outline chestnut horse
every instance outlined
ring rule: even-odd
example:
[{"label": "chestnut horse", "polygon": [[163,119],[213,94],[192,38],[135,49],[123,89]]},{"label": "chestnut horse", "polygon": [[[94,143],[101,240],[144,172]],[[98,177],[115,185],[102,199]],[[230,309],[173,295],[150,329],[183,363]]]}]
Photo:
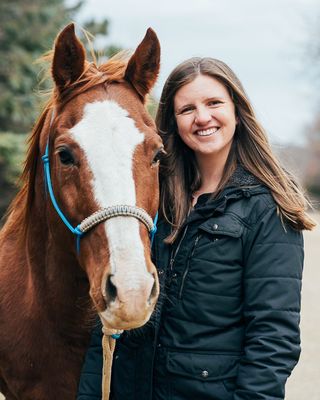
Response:
[{"label": "chestnut horse", "polygon": [[[163,147],[152,119],[144,108],[145,97],[153,86],[159,71],[160,46],[155,34],[150,28],[129,61],[117,56],[99,67],[86,61],[83,46],[74,33],[74,27],[71,23],[57,36],[52,57],[52,74],[54,85],[51,99],[36,124],[29,142],[29,148],[22,178],[24,184],[11,206],[7,221],[0,234],[0,390],[8,400],[71,400],[76,398],[77,388],[84,356],[97,312],[106,327],[114,329],[129,329],[141,326],[148,320],[158,296],[159,286],[155,268],[151,261],[149,232],[158,207],[158,157]],[[81,237],[80,248],[75,247],[76,236]],[[44,171],[41,157],[48,166]]]}]

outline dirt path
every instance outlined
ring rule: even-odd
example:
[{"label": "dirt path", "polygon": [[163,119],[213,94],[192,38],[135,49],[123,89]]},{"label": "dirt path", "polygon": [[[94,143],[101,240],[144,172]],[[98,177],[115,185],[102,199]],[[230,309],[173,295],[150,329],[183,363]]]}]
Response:
[{"label": "dirt path", "polygon": [[320,400],[320,389],[319,385],[320,375],[320,218],[319,214],[316,218],[319,224],[314,232],[305,232],[305,260],[302,295],[302,311],[301,324],[302,346],[302,351],[300,360],[292,375],[288,380],[286,394],[286,400]]},{"label": "dirt path", "polygon": [[[286,388],[286,400],[320,400],[320,389],[319,385],[320,373],[320,214],[316,218],[319,224],[315,231],[305,233],[305,262],[303,282],[302,301],[302,316],[301,321],[302,343],[302,352],[300,360],[292,375],[289,379]],[[0,393],[0,400],[5,399]]]}]

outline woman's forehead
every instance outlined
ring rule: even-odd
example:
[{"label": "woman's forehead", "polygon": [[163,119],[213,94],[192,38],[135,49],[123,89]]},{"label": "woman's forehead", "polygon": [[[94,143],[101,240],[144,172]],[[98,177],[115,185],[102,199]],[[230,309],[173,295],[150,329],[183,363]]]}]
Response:
[{"label": "woman's forehead", "polygon": [[180,104],[185,102],[189,103],[195,100],[204,100],[208,98],[222,98],[229,99],[230,97],[229,93],[225,85],[215,78],[207,75],[197,75],[195,79],[190,82],[179,88],[174,97],[175,104]]}]

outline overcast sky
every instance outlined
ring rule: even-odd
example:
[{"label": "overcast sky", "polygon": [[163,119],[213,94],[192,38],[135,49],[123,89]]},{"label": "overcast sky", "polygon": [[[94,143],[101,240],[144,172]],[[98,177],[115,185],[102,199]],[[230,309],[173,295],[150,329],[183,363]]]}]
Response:
[{"label": "overcast sky", "polygon": [[162,0],[158,1],[146,0],[87,0],[77,22],[93,17],[98,20],[107,17],[110,21],[110,34],[106,42],[134,49],[142,39],[149,25],[157,32],[162,48],[162,56],[160,76],[154,93],[159,98],[164,81],[172,69],[180,62],[192,56],[208,56],[221,59],[229,65],[240,78],[252,102],[258,117],[267,130],[272,143],[302,143],[306,128],[312,121],[315,98],[308,72],[311,63],[307,56],[307,50],[310,42],[316,33],[316,21],[320,14],[320,0]]}]

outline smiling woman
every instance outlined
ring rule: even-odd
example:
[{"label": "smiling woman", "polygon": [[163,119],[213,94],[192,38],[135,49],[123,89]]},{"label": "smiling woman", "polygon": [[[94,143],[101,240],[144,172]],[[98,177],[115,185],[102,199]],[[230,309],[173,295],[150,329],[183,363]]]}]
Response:
[{"label": "smiling woman", "polygon": [[[117,342],[112,375],[111,400],[147,399],[152,400],[211,400],[284,399],[286,381],[299,358],[300,348],[299,313],[303,255],[302,230],[314,228],[314,222],[306,213],[307,201],[293,179],[281,166],[272,153],[265,133],[255,116],[248,98],[239,80],[228,66],[221,61],[209,58],[192,58],[177,66],[164,85],[156,121],[166,152],[160,165],[160,220],[153,250],[153,259],[158,270],[161,288],[158,303],[150,321],[142,329],[125,332]],[[92,371],[99,375],[99,350],[96,345],[95,350],[89,349],[87,359]],[[101,388],[97,387],[88,396],[88,390],[78,400],[89,400],[101,396]]]}]

